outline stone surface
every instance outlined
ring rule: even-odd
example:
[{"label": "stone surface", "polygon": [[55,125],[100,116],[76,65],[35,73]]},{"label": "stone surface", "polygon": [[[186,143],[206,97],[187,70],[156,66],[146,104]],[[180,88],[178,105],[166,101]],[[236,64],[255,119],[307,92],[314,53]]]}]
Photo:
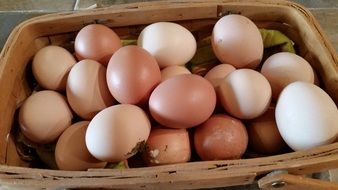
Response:
[{"label": "stone surface", "polygon": [[0,3],[0,11],[32,11],[47,12],[56,11],[73,10],[74,5],[76,0],[1,0]]}]

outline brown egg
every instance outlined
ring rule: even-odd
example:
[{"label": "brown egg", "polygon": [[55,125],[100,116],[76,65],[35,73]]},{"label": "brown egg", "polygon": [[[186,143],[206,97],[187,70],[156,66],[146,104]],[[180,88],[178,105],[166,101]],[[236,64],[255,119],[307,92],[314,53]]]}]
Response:
[{"label": "brown egg", "polygon": [[184,74],[182,75],[178,75],[166,80],[158,85],[154,90],[149,99],[149,106],[151,114],[155,120],[164,126],[174,128],[188,128],[196,126],[208,119],[215,109],[216,99],[216,94],[214,88],[207,80],[200,76],[193,74]]},{"label": "brown egg", "polygon": [[161,82],[163,82],[163,81],[168,79],[174,76],[184,74],[191,74],[191,72],[185,67],[183,66],[174,65],[166,67],[165,68],[161,70]]},{"label": "brown egg", "polygon": [[61,47],[57,46],[46,46],[38,51],[35,55],[32,64],[32,71],[34,76],[37,81],[43,88],[51,90],[66,90],[66,83],[69,71],[76,62],[76,61],[72,54],[65,49]]},{"label": "brown egg", "polygon": [[134,105],[126,104],[118,104],[105,109],[100,112],[93,118],[88,127],[86,134],[86,145],[90,153],[96,158],[103,161],[116,162],[127,159],[136,154],[138,150],[143,148],[151,130],[151,124],[145,112],[140,108]]},{"label": "brown egg", "polygon": [[270,104],[271,98],[271,88],[269,83],[263,75],[256,71],[249,69],[239,69],[232,72],[228,75],[224,79],[220,85],[218,93],[218,97],[223,107],[227,112],[236,117],[242,119],[252,119],[257,117],[264,113]]},{"label": "brown egg", "polygon": [[213,85],[215,89],[218,88],[218,87],[222,81],[227,75],[236,70],[237,69],[233,66],[229,64],[219,64],[208,71],[204,77],[206,79]]},{"label": "brown egg", "polygon": [[301,81],[308,82],[314,84],[314,73],[312,68],[310,64],[306,60],[299,56],[295,54],[287,52],[281,52],[273,55],[268,58],[264,63],[260,72],[266,77],[270,84],[272,89],[272,96],[275,101],[277,101],[279,95],[284,88],[289,84],[296,81]]},{"label": "brown egg", "polygon": [[241,121],[237,119],[224,114],[218,114],[212,116],[205,122],[200,126],[197,127],[194,134],[194,142],[195,148],[198,154],[202,160],[216,160],[239,159],[243,155],[247,147],[248,141],[248,137],[247,132],[245,127]]},{"label": "brown egg", "polygon": [[67,98],[71,107],[81,118],[90,120],[101,110],[114,104],[115,102],[108,89],[106,82],[106,68],[98,62],[92,60],[86,59],[77,63],[70,71],[67,83]]},{"label": "brown egg", "polygon": [[146,149],[143,153],[143,158],[147,165],[161,165],[178,163],[182,163],[186,162],[190,160],[191,152],[189,136],[187,129],[173,129],[161,127],[153,128],[150,133],[149,137],[146,144]]},{"label": "brown egg", "polygon": [[55,158],[58,168],[62,170],[71,170],[75,171],[82,170],[86,170],[90,168],[101,168],[105,167],[106,163],[98,160],[93,157],[89,152],[86,146],[85,141],[85,135],[89,121],[81,121],[83,122],[78,122],[72,125],[63,132],[59,138],[55,148]]},{"label": "brown egg", "polygon": [[263,41],[260,33],[257,27],[251,20],[244,16],[234,14],[230,14],[225,16],[218,20],[213,29],[211,40],[212,47],[216,56],[222,63],[226,64],[230,64],[237,68],[249,68],[253,69],[257,68],[262,58],[263,54]]},{"label": "brown egg", "polygon": [[130,46],[126,46],[120,49],[114,54],[109,62],[107,69],[107,81],[109,89],[111,93],[115,98],[118,102],[122,103],[131,104],[142,104],[148,101],[150,95],[152,91],[161,80],[161,74],[160,69],[154,57],[145,50],[137,46],[131,45]]},{"label": "brown egg", "polygon": [[72,113],[66,101],[65,97],[58,93],[54,91],[48,90],[43,90],[45,91],[40,91],[33,94],[25,100],[24,104],[21,107],[19,113],[19,120],[20,128],[23,134],[30,140],[39,144],[44,144],[52,142],[57,139],[64,130],[71,125]]},{"label": "brown egg", "polygon": [[265,154],[276,154],[282,151],[286,146],[286,145],[279,132],[278,129],[275,119],[275,110],[273,107],[269,107],[269,108],[264,114],[257,118],[253,120],[248,121],[247,124],[247,128],[249,136],[249,145],[255,152]]},{"label": "brown egg", "polygon": [[113,30],[106,26],[101,24],[91,24],[82,28],[79,32],[76,37],[74,46],[76,54],[79,60],[86,59],[91,59],[99,62],[104,65],[107,65],[109,60],[116,50],[117,51],[122,46],[121,41],[119,37]]}]

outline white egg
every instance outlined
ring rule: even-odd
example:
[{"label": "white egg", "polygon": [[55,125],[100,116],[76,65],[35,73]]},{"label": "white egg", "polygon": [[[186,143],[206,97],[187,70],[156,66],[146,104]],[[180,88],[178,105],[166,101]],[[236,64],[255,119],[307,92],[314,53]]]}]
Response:
[{"label": "white egg", "polygon": [[297,81],[287,86],[281,93],[277,103],[275,113],[278,129],[285,142],[295,151],[308,149],[322,145],[328,144],[333,142],[337,136],[338,132],[338,112],[337,107],[329,95],[325,91],[313,84],[305,82]]},{"label": "white egg", "polygon": [[172,65],[183,65],[187,63],[194,55],[196,51],[197,46],[196,41],[194,37],[191,32],[182,26],[178,24],[169,22],[158,22],[145,27],[139,36],[137,44],[141,47],[145,49],[154,56],[158,63],[161,69],[162,68]]}]

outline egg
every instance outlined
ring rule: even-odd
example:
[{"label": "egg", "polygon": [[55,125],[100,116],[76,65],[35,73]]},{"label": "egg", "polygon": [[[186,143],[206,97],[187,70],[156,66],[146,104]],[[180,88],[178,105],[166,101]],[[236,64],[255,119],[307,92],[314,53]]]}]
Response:
[{"label": "egg", "polygon": [[58,168],[62,170],[72,170],[74,171],[87,170],[90,168],[103,168],[108,163],[97,160],[93,157],[89,152],[86,146],[85,141],[85,135],[89,121],[82,121],[74,124],[67,128],[58,139],[55,149],[55,158]]},{"label": "egg", "polygon": [[292,83],[285,87],[281,93],[276,106],[275,116],[279,132],[286,143],[295,151],[304,150],[331,143],[335,140],[338,134],[338,112],[337,107],[331,98],[324,90],[313,84],[301,81],[297,81]]},{"label": "egg", "polygon": [[142,104],[148,101],[150,95],[152,91],[157,85],[161,80],[161,72],[159,67],[154,57],[145,50],[137,46],[131,45],[130,46],[126,46],[120,49],[114,54],[109,62],[107,69],[107,74],[106,78],[110,92],[115,98],[118,102],[128,104]]},{"label": "egg", "polygon": [[194,133],[194,145],[198,155],[199,155],[202,160],[216,160],[239,159],[243,155],[247,147],[248,143],[248,135],[245,127],[243,123],[239,120],[230,116],[223,114],[217,114],[212,116],[205,122],[200,126],[197,127]]},{"label": "egg", "polygon": [[205,76],[203,77],[206,79],[213,85],[215,89],[219,87],[220,84],[225,77],[232,72],[236,70],[237,69],[233,66],[229,64],[221,64],[217,65],[207,72]]},{"label": "egg", "polygon": [[283,89],[285,87],[289,84],[296,81],[302,81],[312,83],[314,83],[314,73],[312,68],[310,64],[306,60],[299,56],[295,54],[287,52],[281,52],[273,55],[268,58],[264,63],[260,72],[266,77],[270,84],[272,89],[272,96],[274,100],[277,100],[280,93]]},{"label": "egg", "polygon": [[242,119],[252,119],[257,117],[264,113],[270,105],[271,97],[271,88],[269,83],[265,77],[257,71],[249,69],[239,69],[232,72],[224,78],[220,85],[219,90],[218,96],[223,107],[227,112],[236,117]]},{"label": "egg", "polygon": [[147,26],[143,29],[138,38],[137,45],[147,50],[151,54],[155,57],[161,69],[162,68],[173,65],[182,65],[186,64],[190,60],[191,60],[195,53],[197,48],[196,40],[190,31],[178,24],[170,22],[158,22]]},{"label": "egg", "polygon": [[280,153],[287,147],[285,143],[278,130],[277,125],[275,119],[275,108],[273,107],[269,107],[267,111],[262,115],[259,117],[252,120],[247,121],[247,129],[249,137],[249,145],[256,153],[267,154],[276,154]]},{"label": "egg", "polygon": [[65,49],[58,46],[54,46],[50,45],[52,46],[47,46],[41,49],[36,53],[32,62],[32,70],[33,74],[39,85],[46,89],[51,90],[56,90],[61,91],[66,89],[66,83],[69,71],[76,62],[76,61],[72,54]]},{"label": "egg", "polygon": [[81,118],[89,120],[93,118],[99,111],[114,104],[115,102],[114,98],[111,95],[107,86],[106,79],[106,69],[103,65],[98,62],[93,60],[86,59],[81,61],[74,65],[69,74],[66,88],[67,98],[71,107],[76,114],[78,114]]},{"label": "egg", "polygon": [[150,133],[151,125],[146,113],[140,108],[134,105],[126,104],[119,104],[107,108],[98,113],[91,121],[87,129],[85,139],[86,145],[90,153],[96,158],[102,161],[115,162],[125,160],[137,153],[139,149],[143,149],[146,141]]},{"label": "egg", "polygon": [[149,137],[146,143],[146,148],[143,154],[143,158],[148,165],[152,166],[153,165],[161,165],[179,163],[183,163],[189,161],[191,156],[191,152],[189,136],[187,129],[173,129],[161,127],[158,127],[151,130]]},{"label": "egg", "polygon": [[161,70],[161,82],[162,82],[167,79],[177,75],[186,74],[191,74],[191,73],[186,67],[182,66],[172,65],[174,66],[169,66]]},{"label": "egg", "polygon": [[104,65],[108,65],[107,64],[114,52],[118,50],[122,45],[121,41],[119,37],[113,30],[106,26],[101,24],[91,24],[82,28],[76,36],[74,46],[77,57],[79,60],[86,59],[91,59],[99,62]]},{"label": "egg", "polygon": [[73,117],[72,113],[70,109],[64,96],[63,96],[57,92],[49,90],[44,90],[35,93],[28,97],[25,101],[21,107],[19,111],[19,122],[20,128],[23,134],[30,140],[36,143],[41,144],[46,144],[55,141],[64,130],[71,125],[71,121]]},{"label": "egg", "polygon": [[260,63],[262,59],[264,47],[262,38],[260,33],[257,27],[251,20],[244,16],[234,14],[230,14],[225,16],[218,20],[214,27],[212,32],[211,43],[214,52],[216,56],[222,63],[226,64],[230,64],[237,68],[249,68],[253,69],[257,68]]},{"label": "egg", "polygon": [[157,86],[152,93],[149,100],[149,106],[150,112],[154,119],[162,125],[171,128],[190,128],[200,124],[209,118],[215,109],[216,99],[216,94],[212,85],[207,80],[200,76],[193,74],[184,74],[182,75],[175,76],[164,81]]}]

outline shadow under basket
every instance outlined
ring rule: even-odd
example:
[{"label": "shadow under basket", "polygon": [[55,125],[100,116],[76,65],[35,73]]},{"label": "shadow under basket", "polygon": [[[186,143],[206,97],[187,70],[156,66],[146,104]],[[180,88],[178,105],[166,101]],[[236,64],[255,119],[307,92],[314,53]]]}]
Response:
[{"label": "shadow under basket", "polygon": [[236,160],[202,161],[152,167],[120,169],[91,169],[87,171],[67,171],[27,168],[18,156],[13,138],[10,132],[14,122],[15,111],[32,92],[30,81],[27,81],[26,67],[31,61],[35,53],[44,46],[52,44],[68,47],[72,47],[72,41],[77,31],[90,23],[100,23],[111,27],[120,36],[137,36],[146,25],[160,21],[170,21],[179,23],[189,29],[198,38],[211,34],[213,26],[219,18],[227,14],[240,14],[246,16],[252,20],[260,27],[280,30],[295,42],[298,53],[309,62],[317,73],[322,82],[322,86],[330,95],[337,105],[338,101],[338,63],[336,53],[320,26],[310,12],[297,4],[285,1],[261,0],[252,1],[228,0],[193,1],[193,0],[180,1],[150,2],[119,5],[107,8],[74,12],[68,12],[46,15],[27,20],[16,27],[10,35],[0,55],[0,180],[1,185],[17,185],[26,187],[47,188],[99,188],[138,189],[161,188],[184,189],[220,187],[249,184],[253,183],[261,176],[275,170],[286,170],[291,174],[306,174],[338,167],[338,143],[328,145],[304,151],[300,151],[268,157]]}]

